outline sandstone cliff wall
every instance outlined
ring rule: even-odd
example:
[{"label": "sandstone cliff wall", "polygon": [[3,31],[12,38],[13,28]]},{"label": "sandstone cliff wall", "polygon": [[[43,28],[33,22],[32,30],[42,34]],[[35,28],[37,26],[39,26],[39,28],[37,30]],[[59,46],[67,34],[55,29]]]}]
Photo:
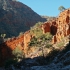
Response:
[{"label": "sandstone cliff wall", "polygon": [[50,21],[52,22],[47,22],[42,25],[43,34],[44,33],[50,32],[53,36],[52,41],[53,43],[60,42],[62,38],[63,38],[69,35],[70,33],[70,9],[68,9],[64,11],[60,13],[61,14],[57,17],[59,18],[55,18],[57,19]]}]

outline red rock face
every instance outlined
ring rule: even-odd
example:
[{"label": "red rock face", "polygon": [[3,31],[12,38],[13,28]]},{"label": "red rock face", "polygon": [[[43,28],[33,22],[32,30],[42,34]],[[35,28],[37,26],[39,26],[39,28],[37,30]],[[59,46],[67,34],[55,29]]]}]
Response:
[{"label": "red rock face", "polygon": [[47,23],[44,23],[41,27],[43,31],[43,34],[47,33],[45,32],[50,32],[50,26],[49,22],[45,22]]},{"label": "red rock face", "polygon": [[62,38],[63,38],[68,35],[70,34],[70,27],[69,22],[70,24],[70,18],[69,20],[70,16],[70,9],[66,10],[61,13],[60,14],[57,21],[58,26],[57,29],[58,27],[56,35],[57,37],[57,38],[58,43],[61,39]]},{"label": "red rock face", "polygon": [[9,39],[11,40],[9,40],[5,42],[0,45],[0,63],[2,63],[1,66],[3,63],[2,64],[3,61],[6,62],[4,61],[10,58],[12,58],[13,54],[12,56],[12,51],[19,45],[20,45],[19,48],[21,50],[26,54],[27,54],[28,44],[33,36],[33,35],[30,34],[30,31],[25,32],[23,35],[22,35],[18,37],[14,38],[16,37]]},{"label": "red rock face", "polygon": [[[69,20],[70,16],[70,9],[69,9],[67,10],[66,10],[60,13],[59,17],[57,18],[55,19],[57,20],[53,20],[49,22],[51,23],[44,23],[42,26],[43,33],[45,33],[50,32],[53,36],[52,40],[53,42],[54,43],[62,41],[61,40],[61,39],[70,34],[70,18]],[[51,24],[51,25],[50,26],[50,24]]]},{"label": "red rock face", "polygon": [[27,54],[28,46],[28,45],[30,41],[33,37],[34,36],[30,34],[30,31],[28,31],[24,33],[24,53]]},{"label": "red rock face", "polygon": [[23,45],[24,47],[24,35],[21,36],[17,38],[12,38],[9,40],[1,44],[0,45],[0,61],[1,65],[0,63],[1,66],[5,61],[6,60],[12,57],[13,57],[12,52],[20,43],[19,49],[22,50],[24,50]]}]

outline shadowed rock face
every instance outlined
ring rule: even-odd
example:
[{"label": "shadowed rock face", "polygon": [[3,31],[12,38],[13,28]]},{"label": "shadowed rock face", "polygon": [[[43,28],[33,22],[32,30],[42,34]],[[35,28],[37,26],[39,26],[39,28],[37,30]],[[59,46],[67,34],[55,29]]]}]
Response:
[{"label": "shadowed rock face", "polygon": [[25,31],[30,29],[31,25],[32,27],[36,22],[43,21],[41,22],[45,21],[46,21],[46,20],[42,18],[30,8],[27,6],[15,0],[0,0],[0,34],[5,33],[7,34],[7,37],[16,36],[21,32],[25,32]]},{"label": "shadowed rock face", "polygon": [[1,64],[0,65],[2,65],[7,59],[12,58],[13,54],[12,56],[12,52],[18,45],[19,47],[18,48],[24,52],[26,54],[27,54],[28,46],[28,44],[33,37],[35,35],[31,35],[30,32],[31,31],[28,31],[26,32],[20,36],[19,37],[15,37],[11,38],[3,43],[1,44],[0,45],[0,63],[3,63]]},{"label": "shadowed rock face", "polygon": [[0,65],[3,65],[6,60],[13,57],[12,52],[18,45],[19,47],[18,48],[23,51],[24,49],[23,45],[24,47],[24,35],[23,35],[19,37],[16,37],[12,38],[1,44],[0,45]]},{"label": "shadowed rock face", "polygon": [[[31,58],[24,59],[20,62],[12,66],[10,66],[8,68],[9,70],[14,68],[14,70],[16,69],[16,70],[70,70],[70,43],[66,46],[66,48],[63,50],[62,51],[58,51],[58,53],[55,51],[55,52],[54,51],[51,53],[52,55],[50,55],[50,57],[45,57],[45,58],[44,57],[36,57],[32,59]],[[53,55],[52,53],[54,53]],[[56,52],[56,53],[55,52]],[[52,59],[53,58],[53,59]]]}]

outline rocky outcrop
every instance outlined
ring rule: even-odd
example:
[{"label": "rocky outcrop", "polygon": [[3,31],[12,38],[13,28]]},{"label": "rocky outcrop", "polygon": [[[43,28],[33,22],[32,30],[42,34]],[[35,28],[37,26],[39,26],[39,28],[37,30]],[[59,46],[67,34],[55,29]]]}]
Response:
[{"label": "rocky outcrop", "polygon": [[28,31],[24,33],[24,53],[27,54],[28,49],[28,45],[31,40],[31,39],[35,36],[31,34],[30,31]]},{"label": "rocky outcrop", "polygon": [[[23,51],[25,55],[26,54],[27,54],[28,49],[28,45],[30,41],[34,36],[35,35],[31,35],[30,32],[31,31],[28,31],[23,34],[17,37],[10,38],[10,39],[1,44],[0,45],[0,63],[1,63],[6,60],[13,57],[12,52],[17,46],[21,51]],[[19,46],[20,47],[18,47],[18,46]]]},{"label": "rocky outcrop", "polygon": [[50,24],[47,22],[45,22],[41,27],[43,31],[43,35],[44,34],[51,31],[50,28]]},{"label": "rocky outcrop", "polygon": [[19,37],[14,37],[8,40],[1,44],[0,45],[0,62],[1,64],[0,65],[3,65],[6,60],[13,57],[12,52],[15,48],[19,46],[19,49],[23,51],[24,49],[24,35],[23,35]]},{"label": "rocky outcrop", "polygon": [[18,36],[20,32],[24,32],[30,29],[30,27],[34,25],[36,23],[40,21],[43,21],[41,22],[46,21],[45,19],[40,16],[30,8],[24,4],[20,3],[19,1],[13,0],[0,0],[0,34],[4,34],[2,33],[6,34],[7,37]]},{"label": "rocky outcrop", "polygon": [[45,33],[50,32],[53,36],[52,41],[53,43],[60,42],[62,38],[63,38],[69,35],[70,33],[70,9],[68,9],[60,13],[60,15],[58,16],[59,17],[54,20],[44,23],[42,26],[43,33]]}]

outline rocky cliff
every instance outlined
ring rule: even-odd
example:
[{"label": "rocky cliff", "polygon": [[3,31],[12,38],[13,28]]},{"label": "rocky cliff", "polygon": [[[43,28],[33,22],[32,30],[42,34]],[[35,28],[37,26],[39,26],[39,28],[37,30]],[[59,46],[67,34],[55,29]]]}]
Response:
[{"label": "rocky cliff", "polygon": [[[60,42],[62,38],[63,38],[69,35],[70,33],[70,18],[69,20],[70,16],[70,9],[68,9],[60,13],[60,15],[58,16],[59,17],[54,20],[48,21],[50,22],[45,22],[45,23],[41,25],[42,30],[44,34],[48,32],[49,32],[53,35],[52,42],[53,44],[57,42]],[[20,36],[15,38],[12,38],[9,40],[0,45],[0,58],[1,56],[0,61],[1,59],[0,63],[2,63],[2,59],[4,62],[4,60],[9,58],[9,56],[10,58],[12,54],[12,50],[14,50],[20,43],[20,47],[19,48],[24,51],[25,55],[26,53],[28,50],[27,51],[28,47],[28,43],[30,42],[31,38],[33,38],[34,35],[31,34],[30,31],[28,31],[26,32]],[[10,52],[9,54],[7,53]]]},{"label": "rocky cliff", "polygon": [[[1,64],[0,65],[1,65],[9,58],[13,57],[12,52],[17,46],[18,48],[19,49],[22,51],[23,51],[24,54],[27,54],[28,46],[28,44],[33,37],[35,35],[31,35],[30,32],[31,31],[28,31],[23,34],[17,37],[15,37],[11,38],[4,42],[5,43],[0,44],[0,60]],[[19,46],[20,47],[18,47],[18,46]]]},{"label": "rocky cliff", "polygon": [[47,22],[44,23],[41,27],[43,31],[43,33],[45,33],[50,32],[53,36],[52,42],[54,43],[62,41],[61,40],[61,39],[69,35],[70,33],[70,9],[68,9],[60,13],[60,15],[58,16],[59,17],[54,20]]},{"label": "rocky cliff", "polygon": [[36,23],[40,21],[43,21],[41,22],[46,21],[45,19],[40,16],[30,8],[24,4],[19,2],[15,0],[0,0],[0,34],[6,34],[7,37],[18,36],[20,32],[24,32],[30,29],[30,27],[34,25]]}]

